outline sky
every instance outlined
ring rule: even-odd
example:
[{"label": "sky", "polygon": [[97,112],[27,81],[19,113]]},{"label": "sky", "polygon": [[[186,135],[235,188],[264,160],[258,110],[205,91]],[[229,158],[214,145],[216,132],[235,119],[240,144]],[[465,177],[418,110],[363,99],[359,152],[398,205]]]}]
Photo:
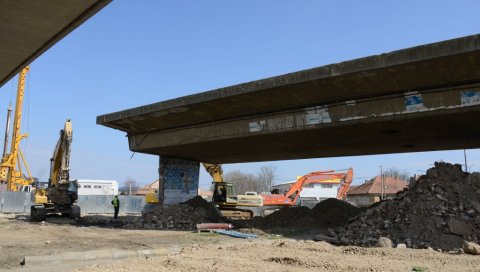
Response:
[{"label": "sky", "polygon": [[[30,135],[21,144],[33,176],[48,180],[50,158],[65,120],[71,118],[73,126],[73,140],[70,166],[72,179],[113,179],[123,183],[129,176],[142,185],[158,179],[158,157],[129,152],[126,134],[120,131],[96,125],[96,116],[187,95],[250,81],[410,47],[480,33],[480,1],[353,1],[320,1],[254,0],[232,1],[219,0],[133,1],[119,0],[114,1],[35,60],[27,77],[22,132]],[[464,164],[464,150],[445,151],[268,162],[224,165],[224,171],[238,170],[255,174],[261,166],[273,166],[276,170],[275,183],[286,182],[313,171],[354,167],[356,184],[379,174],[380,167],[404,170],[412,174],[422,174],[438,160]],[[16,77],[0,88],[0,128],[4,128],[8,103],[14,104],[17,82]],[[480,172],[480,149],[466,151],[469,169]],[[211,181],[207,173],[201,168],[200,187],[208,188]]]}]

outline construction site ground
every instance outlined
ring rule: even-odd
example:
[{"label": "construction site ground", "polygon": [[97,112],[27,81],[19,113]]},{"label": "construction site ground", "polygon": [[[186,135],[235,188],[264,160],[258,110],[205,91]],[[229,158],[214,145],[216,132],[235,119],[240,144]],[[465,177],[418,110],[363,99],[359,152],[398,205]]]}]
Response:
[{"label": "construction site ground", "polygon": [[[480,271],[480,257],[464,254],[449,254],[427,249],[365,248],[350,246],[334,246],[324,242],[314,242],[308,233],[288,237],[264,233],[258,229],[259,238],[250,240],[238,239],[211,233],[196,233],[191,231],[141,230],[118,228],[122,224],[135,218],[125,217],[113,224],[109,215],[86,216],[80,221],[59,217],[51,217],[44,223],[30,223],[26,215],[0,214],[0,271],[177,271],[330,271],[411,271],[416,268],[425,271]],[[164,256],[152,257],[141,257],[125,260],[109,260],[96,263],[86,262],[28,266],[20,264],[25,256],[62,254],[68,252],[83,252],[101,249],[135,250],[150,249],[166,249],[168,253]],[[317,234],[323,230],[314,230]]]}]

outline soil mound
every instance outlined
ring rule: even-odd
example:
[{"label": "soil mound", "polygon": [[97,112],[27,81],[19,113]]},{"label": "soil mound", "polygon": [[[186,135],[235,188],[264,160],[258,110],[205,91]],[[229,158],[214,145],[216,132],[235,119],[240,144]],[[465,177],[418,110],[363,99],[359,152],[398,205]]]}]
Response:
[{"label": "soil mound", "polygon": [[335,227],[342,226],[348,223],[350,219],[360,214],[360,209],[348,203],[341,200],[331,198],[321,202],[314,207],[309,214],[309,216],[313,221],[313,225],[316,226]]},{"label": "soil mound", "polygon": [[196,224],[203,223],[215,223],[220,222],[220,214],[216,207],[203,199],[199,196],[191,199],[184,203],[175,205],[159,205],[151,212],[143,214],[142,217],[135,220],[127,225],[126,228],[134,228],[164,230],[192,230],[196,229]]},{"label": "soil mound", "polygon": [[311,210],[307,207],[284,207],[279,210],[273,213],[268,215],[261,220],[260,224],[265,227],[265,226],[276,227],[291,227],[296,226],[298,222],[304,219],[309,214]]},{"label": "soil mound", "polygon": [[346,226],[336,230],[337,239],[347,244],[366,246],[375,246],[379,237],[389,237],[395,244],[405,243],[407,247],[420,248],[432,247],[437,249],[450,250],[461,248],[464,240],[471,241],[478,243],[480,236],[480,173],[469,174],[461,171],[461,166],[441,162],[437,162],[433,168],[429,169],[425,175],[419,178],[410,188],[398,193],[393,200],[384,201],[372,206],[366,210],[356,219]]},{"label": "soil mound", "polygon": [[209,222],[218,222],[221,220],[222,216],[220,212],[216,206],[212,203],[207,201],[200,196],[197,196],[193,198],[181,204],[186,204],[194,208],[198,211],[200,212],[204,212],[205,214],[206,219],[210,219],[211,221]]},{"label": "soil mound", "polygon": [[277,211],[263,218],[258,217],[240,222],[240,226],[246,226],[264,229],[289,228],[294,228],[298,230],[306,230],[310,229],[336,227],[342,226],[349,222],[350,218],[357,216],[360,212],[360,208],[355,207],[344,201],[336,199],[328,199],[321,202],[312,209],[305,207],[284,207]]}]

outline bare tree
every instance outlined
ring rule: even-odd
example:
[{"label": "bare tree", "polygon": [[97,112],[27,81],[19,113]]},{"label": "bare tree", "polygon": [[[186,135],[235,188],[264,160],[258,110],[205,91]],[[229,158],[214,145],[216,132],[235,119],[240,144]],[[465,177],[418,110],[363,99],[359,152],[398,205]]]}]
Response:
[{"label": "bare tree", "polygon": [[264,192],[270,192],[272,188],[272,183],[275,176],[276,167],[272,165],[268,165],[270,166],[262,166],[257,174],[258,184],[258,191],[259,193]]},{"label": "bare tree", "polygon": [[235,171],[230,171],[225,174],[224,177],[224,181],[227,182],[234,183],[238,194],[243,194],[248,191],[257,191],[258,189],[258,185],[259,183],[257,179],[254,175],[248,173],[244,173],[238,170],[233,170]]},{"label": "bare tree", "polygon": [[400,170],[396,168],[389,168],[383,171],[383,175],[385,176],[394,177],[392,178],[403,180],[408,182],[410,178],[410,175],[408,171],[404,170]]},{"label": "bare tree", "polygon": [[123,184],[124,189],[128,195],[132,195],[132,193],[137,191],[139,188],[138,184],[137,184],[136,180],[130,177],[127,177]]}]

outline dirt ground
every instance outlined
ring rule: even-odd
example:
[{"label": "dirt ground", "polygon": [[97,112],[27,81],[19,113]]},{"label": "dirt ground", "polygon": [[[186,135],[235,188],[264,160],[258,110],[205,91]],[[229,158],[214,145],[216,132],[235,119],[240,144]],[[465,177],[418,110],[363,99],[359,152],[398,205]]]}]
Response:
[{"label": "dirt ground", "polygon": [[[342,271],[412,271],[413,267],[425,271],[480,271],[480,256],[448,254],[430,250],[408,249],[391,249],[348,247],[337,247],[324,242],[314,242],[303,237],[294,237],[286,238],[275,235],[264,235],[252,240],[244,240],[208,233],[195,233],[187,231],[132,230],[116,228],[110,221],[110,216],[87,216],[79,223],[66,218],[58,217],[48,218],[46,223],[30,223],[25,216],[0,214],[0,271],[176,271]],[[48,255],[68,252],[107,249],[135,250],[164,248],[171,252],[168,256],[130,259],[126,261],[106,261],[99,263],[88,263],[66,264],[41,267],[22,266],[20,263],[25,255]]]}]

